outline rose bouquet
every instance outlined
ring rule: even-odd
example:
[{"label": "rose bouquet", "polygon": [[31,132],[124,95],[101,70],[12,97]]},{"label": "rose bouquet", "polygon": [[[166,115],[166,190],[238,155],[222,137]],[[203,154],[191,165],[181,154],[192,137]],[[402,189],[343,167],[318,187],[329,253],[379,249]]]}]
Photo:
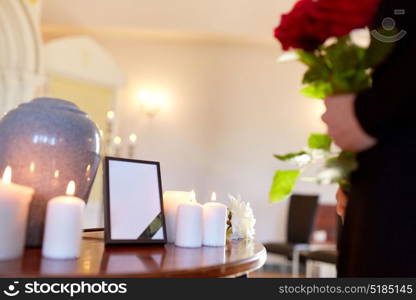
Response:
[{"label": "rose bouquet", "polygon": [[[300,93],[309,98],[323,99],[328,96],[337,94],[356,93],[370,87],[372,70],[385,59],[392,49],[392,45],[379,41],[368,34],[369,45],[361,45],[354,40],[354,34],[355,30],[364,28],[371,24],[380,0],[362,0],[358,1],[342,0],[299,0],[289,13],[282,15],[281,22],[274,32],[276,39],[280,41],[283,50],[287,51],[280,60],[296,59],[308,67],[301,82],[305,85]],[[332,140],[327,134],[311,134],[308,141],[308,146],[301,151],[282,155],[275,155],[276,159],[294,163],[298,168],[289,170],[280,170],[276,172],[270,192],[270,202],[281,201],[290,195],[300,174],[309,166],[323,160],[324,166],[316,176],[307,178],[323,184],[338,183],[343,189],[348,190],[350,173],[357,167],[354,154],[344,151],[331,151]]]}]

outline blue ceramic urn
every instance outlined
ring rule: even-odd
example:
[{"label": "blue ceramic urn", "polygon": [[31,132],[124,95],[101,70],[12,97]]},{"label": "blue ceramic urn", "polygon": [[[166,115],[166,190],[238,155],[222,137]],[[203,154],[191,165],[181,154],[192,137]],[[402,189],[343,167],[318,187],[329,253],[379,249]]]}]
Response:
[{"label": "blue ceramic urn", "polygon": [[37,98],[30,102],[21,104],[17,108],[10,111],[0,120],[0,175],[7,166],[12,167],[12,182],[35,188],[35,194],[31,203],[28,222],[27,239],[27,246],[39,247],[42,243],[46,208],[47,203],[51,198],[65,194],[68,182],[72,180],[76,182],[76,189],[75,196],[87,201],[100,161],[100,136],[98,128],[92,120],[74,104],[68,101],[50,98]]}]

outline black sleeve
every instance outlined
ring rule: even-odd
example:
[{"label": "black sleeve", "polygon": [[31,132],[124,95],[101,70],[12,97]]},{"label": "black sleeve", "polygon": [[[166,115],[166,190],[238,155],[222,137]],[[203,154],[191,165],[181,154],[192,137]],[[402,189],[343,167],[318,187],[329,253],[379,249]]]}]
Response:
[{"label": "black sleeve", "polygon": [[[387,0],[382,3],[380,11],[375,21],[373,28],[381,27],[382,21],[385,17],[390,17],[395,20],[398,31],[405,30],[406,34],[403,38],[396,42],[394,51],[386,61],[376,69],[373,75],[373,87],[358,94],[355,104],[355,111],[359,121],[366,132],[375,137],[381,139],[389,134],[393,134],[402,128],[416,127],[416,53],[415,32],[416,28],[415,23],[416,1]],[[404,11],[404,15],[394,13],[398,9]]]}]

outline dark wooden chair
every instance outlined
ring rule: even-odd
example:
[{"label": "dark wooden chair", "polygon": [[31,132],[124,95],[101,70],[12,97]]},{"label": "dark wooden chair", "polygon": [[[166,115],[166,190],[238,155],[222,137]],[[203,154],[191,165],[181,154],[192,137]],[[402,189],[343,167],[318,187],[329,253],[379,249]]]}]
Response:
[{"label": "dark wooden chair", "polygon": [[265,244],[266,249],[270,253],[281,255],[292,261],[292,271],[293,275],[298,275],[299,271],[299,255],[300,251],[309,250],[309,243],[312,231],[314,227],[314,221],[319,199],[318,195],[292,195],[290,199],[288,215],[287,232],[287,242],[278,243],[274,242]]},{"label": "dark wooden chair", "polygon": [[[308,277],[311,277],[312,271],[311,269],[312,267],[310,263],[313,262],[318,262],[337,265],[338,256],[338,249],[329,249],[327,250],[304,251],[300,252],[300,258],[305,260],[307,263],[307,268],[306,272]],[[337,245],[338,247],[341,236],[342,226],[342,219],[334,212],[336,220],[336,235]]]}]

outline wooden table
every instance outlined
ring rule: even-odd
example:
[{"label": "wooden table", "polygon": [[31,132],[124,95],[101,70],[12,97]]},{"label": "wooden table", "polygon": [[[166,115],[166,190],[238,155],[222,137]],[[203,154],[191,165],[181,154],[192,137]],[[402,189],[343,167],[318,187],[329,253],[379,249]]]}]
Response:
[{"label": "wooden table", "polygon": [[84,234],[80,258],[76,260],[53,260],[42,258],[40,249],[27,249],[23,258],[18,260],[0,262],[0,277],[231,277],[244,275],[259,268],[266,262],[266,250],[260,242],[243,240],[228,242],[226,247],[205,247],[193,249],[176,247],[170,244],[163,246],[117,246],[105,247],[102,232],[93,232]]}]

